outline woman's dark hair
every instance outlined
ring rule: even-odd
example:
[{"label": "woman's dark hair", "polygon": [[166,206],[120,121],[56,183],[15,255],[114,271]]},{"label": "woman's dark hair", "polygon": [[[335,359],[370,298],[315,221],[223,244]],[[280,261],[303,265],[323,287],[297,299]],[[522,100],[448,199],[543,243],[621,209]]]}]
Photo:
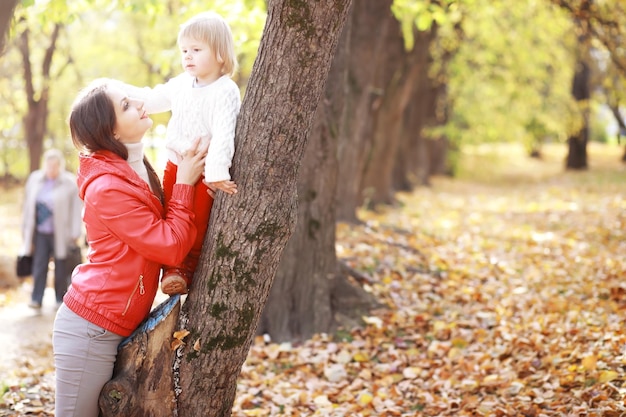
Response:
[{"label": "woman's dark hair", "polygon": [[92,153],[103,150],[109,150],[127,161],[128,153],[126,146],[114,138],[114,129],[116,122],[115,110],[112,102],[107,93],[107,84],[105,80],[97,80],[81,92],[71,108],[69,119],[69,127],[74,146],[80,151],[86,153]]},{"label": "woman's dark hair", "polygon": [[[71,109],[69,119],[70,132],[73,144],[81,153],[92,153],[104,150],[110,151],[124,159],[128,160],[128,150],[124,144],[114,138],[114,132],[116,117],[114,105],[107,93],[108,82],[105,78],[95,81],[78,95]],[[144,164],[147,170],[151,187],[163,204],[164,194],[160,181],[154,169],[144,155]]]}]

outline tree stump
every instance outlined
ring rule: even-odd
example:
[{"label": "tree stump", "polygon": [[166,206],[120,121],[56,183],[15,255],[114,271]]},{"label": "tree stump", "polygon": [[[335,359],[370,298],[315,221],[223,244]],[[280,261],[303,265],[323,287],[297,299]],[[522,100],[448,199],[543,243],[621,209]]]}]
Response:
[{"label": "tree stump", "polygon": [[176,407],[173,378],[173,363],[175,352],[169,346],[176,328],[180,307],[180,296],[173,296],[155,308],[137,330],[120,344],[112,379],[102,388],[99,400],[99,406],[103,417],[123,416],[127,417],[164,416],[172,416]]}]

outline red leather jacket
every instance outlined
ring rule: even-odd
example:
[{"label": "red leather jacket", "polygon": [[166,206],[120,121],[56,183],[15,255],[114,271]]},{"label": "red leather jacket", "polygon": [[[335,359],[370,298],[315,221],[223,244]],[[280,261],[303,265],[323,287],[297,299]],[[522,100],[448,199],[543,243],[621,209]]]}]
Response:
[{"label": "red leather jacket", "polygon": [[191,185],[176,184],[166,212],[159,200],[151,191],[149,187],[129,165],[126,161],[109,151],[101,151],[91,155],[81,156],[78,177],[79,194],[84,202],[83,220],[85,224],[89,248],[87,256],[88,262],[80,265],[73,272],[71,285],[64,298],[65,304],[73,311],[87,320],[119,335],[129,336],[149,313],[158,288],[160,269],[163,264],[174,265],[182,261],[190,249],[196,237],[196,229],[193,223],[193,205],[194,191]]}]

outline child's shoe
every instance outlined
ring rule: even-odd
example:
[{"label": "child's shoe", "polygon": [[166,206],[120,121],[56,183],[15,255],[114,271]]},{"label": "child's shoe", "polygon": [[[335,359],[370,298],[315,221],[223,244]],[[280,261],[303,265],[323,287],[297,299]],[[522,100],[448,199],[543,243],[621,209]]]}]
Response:
[{"label": "child's shoe", "polygon": [[185,294],[188,292],[188,287],[190,280],[182,269],[176,268],[165,269],[163,276],[161,280],[161,290],[163,293],[168,295]]}]

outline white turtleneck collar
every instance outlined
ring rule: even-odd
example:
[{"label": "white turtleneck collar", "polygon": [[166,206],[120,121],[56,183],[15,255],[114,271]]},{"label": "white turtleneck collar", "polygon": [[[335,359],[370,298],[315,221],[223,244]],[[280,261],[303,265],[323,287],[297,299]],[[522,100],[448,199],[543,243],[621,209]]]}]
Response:
[{"label": "white turtleneck collar", "polygon": [[148,185],[150,185],[150,182],[146,167],[143,161],[144,155],[144,145],[141,141],[137,143],[133,143],[125,144],[128,151],[128,157],[127,162]]}]

